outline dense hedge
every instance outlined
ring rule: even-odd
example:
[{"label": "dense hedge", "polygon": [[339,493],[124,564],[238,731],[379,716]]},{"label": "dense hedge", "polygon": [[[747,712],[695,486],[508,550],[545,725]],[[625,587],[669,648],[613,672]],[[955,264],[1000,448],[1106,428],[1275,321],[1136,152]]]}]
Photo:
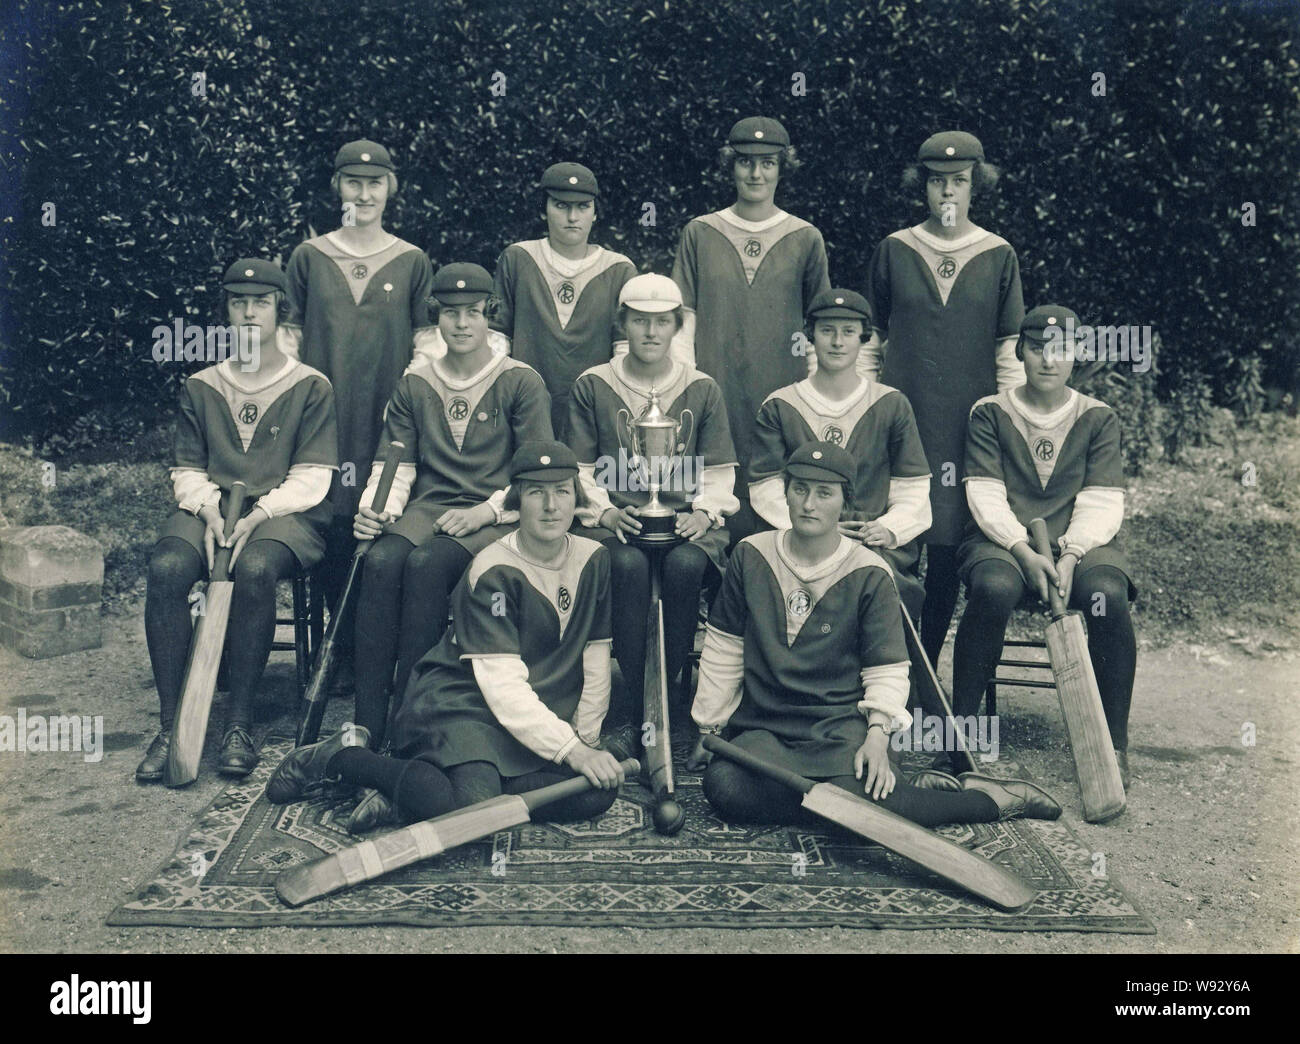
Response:
[{"label": "dense hedge", "polygon": [[[387,225],[427,250],[436,264],[462,258],[491,265],[502,246],[542,227],[534,179],[547,162],[578,157],[597,170],[604,190],[597,237],[646,267],[666,272],[683,223],[730,201],[731,188],[716,172],[715,149],[736,116],[762,111],[786,122],[806,163],[777,199],[824,230],[835,283],[859,286],[873,244],[923,212],[899,187],[899,174],[925,135],[947,125],[973,130],[1005,173],[997,194],[975,201],[975,220],[1007,236],[1021,255],[1027,301],[1061,300],[1095,323],[1151,324],[1163,339],[1158,392],[1168,404],[1194,401],[1188,389],[1208,388],[1219,401],[1259,402],[1262,384],[1293,388],[1300,349],[1300,304],[1296,295],[1299,72],[1290,47],[1290,4],[1106,3],[798,0],[623,3],[613,0],[415,3],[209,0],[49,3],[19,0],[5,29],[0,186],[12,209],[0,230],[5,294],[0,406],[7,427],[59,449],[130,429],[171,408],[181,368],[153,363],[149,330],[180,315],[209,321],[221,266],[238,253],[288,254],[302,237],[338,224],[327,183],[337,145],[364,133],[393,148],[403,186]],[[1142,417],[1153,382],[1094,376]],[[1257,226],[1242,227],[1241,203],[1255,203]],[[56,204],[57,225],[42,226],[42,203]],[[192,95],[193,74],[206,74],[206,98]],[[640,225],[644,202],[655,204],[657,224]],[[490,92],[494,72],[506,74],[505,96]],[[806,78],[806,96],[791,93],[797,73]],[[1105,74],[1106,96],[1096,96],[1094,72]]]}]

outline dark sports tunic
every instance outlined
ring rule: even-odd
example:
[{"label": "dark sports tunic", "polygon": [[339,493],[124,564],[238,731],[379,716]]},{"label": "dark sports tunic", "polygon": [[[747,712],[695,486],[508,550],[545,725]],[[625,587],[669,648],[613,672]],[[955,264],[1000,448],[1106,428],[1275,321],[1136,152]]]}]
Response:
[{"label": "dark sports tunic", "polygon": [[[1119,421],[1113,410],[1097,399],[1075,392],[1070,408],[1053,428],[1037,428],[1012,403],[1010,390],[979,400],[971,411],[965,458],[966,480],[988,479],[1004,484],[1008,504],[1022,526],[1039,517],[1045,520],[1054,551],[1059,551],[1059,538],[1068,531],[1078,495],[1085,490],[1124,490]],[[998,559],[1020,569],[1010,552],[987,538],[972,519],[958,554],[958,569],[967,582],[971,571],[981,560]],[[1097,565],[1112,565],[1129,578],[1130,600],[1137,594],[1129,565],[1117,538],[1089,550],[1075,567],[1078,573]]]},{"label": "dark sports tunic", "polygon": [[574,383],[585,370],[609,360],[618,335],[616,321],[619,294],[624,284],[637,273],[631,261],[622,254],[603,249],[591,265],[569,278],[548,266],[542,240],[513,243],[500,254],[495,273],[495,292],[502,306],[495,324],[511,338],[511,357],[530,365],[542,378],[551,397],[552,424],[557,438],[566,442],[569,396]]},{"label": "dark sports tunic", "polygon": [[[576,381],[570,403],[569,444],[581,464],[596,464],[594,478],[616,508],[645,506],[650,497],[648,490],[627,488],[632,483],[619,480],[619,476],[632,477],[633,470],[627,461],[631,450],[626,432],[620,433],[620,410],[635,420],[645,408],[649,398],[625,379],[622,357],[589,370]],[[674,511],[689,511],[700,486],[702,468],[735,467],[736,460],[721,390],[710,376],[675,361],[669,374],[660,384],[660,409],[683,425],[680,434],[686,439],[675,447],[682,461],[689,460],[692,470],[676,472],[658,499]],[[720,572],[726,568],[727,529],[715,526],[691,544],[705,552]],[[602,527],[586,531],[603,539],[615,535]],[[682,422],[686,409],[691,415]],[[697,459],[703,467],[694,469]]]},{"label": "dark sports tunic", "polygon": [[867,292],[879,336],[888,341],[880,381],[902,391],[913,408],[931,472],[932,527],[921,540],[942,545],[958,544],[968,516],[961,480],[967,416],[976,399],[997,392],[996,351],[999,340],[1017,335],[1024,311],[1017,256],[1008,242],[990,232],[967,240],[956,250],[941,251],[910,228],[891,234],[877,248],[871,260]]},{"label": "dark sports tunic", "polygon": [[[550,404],[542,380],[530,367],[507,356],[496,356],[491,367],[472,383],[450,381],[423,355],[397,383],[387,410],[378,455],[383,457],[390,442],[400,441],[407,447],[401,462],[417,465],[416,481],[401,517],[386,528],[418,546],[432,538],[436,521],[448,509],[482,505],[494,492],[509,487],[509,461],[520,442],[551,439]],[[465,537],[451,537],[473,555],[510,531],[511,525],[488,525]],[[465,425],[462,439],[458,440],[452,425]]]},{"label": "dark sports tunic", "polygon": [[819,778],[853,775],[853,756],[865,740],[869,723],[856,706],[863,698],[862,669],[907,662],[899,602],[889,565],[870,549],[841,537],[842,562],[821,576],[815,566],[805,581],[778,547],[789,531],[768,531],[745,538],[735,548],[718,597],[710,613],[708,626],[744,640],[742,701],[729,722],[736,745],[805,776]]},{"label": "dark sports tunic", "polygon": [[[292,360],[283,375],[269,386],[249,393],[230,380],[225,362],[192,374],[182,390],[173,466],[202,471],[222,490],[220,509],[224,515],[233,482],[242,481],[247,487],[244,515],[254,509],[257,499],[281,485],[293,465],[337,466],[337,440],[333,391],[327,378],[317,370]],[[320,561],[324,551],[324,534],[332,514],[327,500],[305,512],[279,515],[259,524],[253,535],[258,539],[274,539],[292,549],[301,567],[307,570]],[[167,521],[159,537],[174,536],[187,541],[204,557],[204,521],[186,511],[177,510]]]},{"label": "dark sports tunic", "polygon": [[744,499],[744,472],[750,456],[754,418],[765,397],[775,389],[807,376],[808,357],[793,353],[794,335],[802,332],[806,307],[818,293],[830,289],[826,251],[821,233],[809,223],[789,214],[761,231],[751,232],[728,220],[723,211],[690,220],[683,232],[671,276],[682,291],[684,304],[695,311],[695,366],[715,379],[722,390],[738,460],[737,495]]},{"label": "dark sports tunic", "polygon": [[328,234],[301,243],[292,253],[286,271],[291,322],[303,328],[299,359],[325,373],[338,389],[338,454],[341,471],[333,483],[329,498],[336,516],[349,519],[356,513],[358,501],[369,476],[383,422],[383,411],[396,384],[413,357],[413,334],[432,327],[426,302],[432,290],[432,268],[428,257],[418,247],[399,239],[372,255],[356,256],[342,250]]},{"label": "dark sports tunic", "polygon": [[394,750],[399,757],[420,758],[445,769],[471,761],[490,761],[505,778],[554,767],[520,743],[499,724],[478,688],[471,662],[475,657],[520,657],[528,667],[528,683],[543,703],[561,719],[571,721],[578,707],[584,684],[583,653],[589,643],[611,640],[609,559],[607,550],[594,541],[570,534],[568,552],[558,568],[546,569],[519,554],[515,533],[480,551],[452,595],[453,623],[440,642],[417,664],[392,727]]},{"label": "dark sports tunic", "polygon": [[[785,461],[796,448],[810,441],[827,441],[845,448],[858,464],[853,484],[854,500],[847,518],[854,521],[872,521],[886,513],[891,479],[924,477],[930,473],[910,404],[900,391],[868,380],[859,394],[846,400],[837,415],[826,415],[802,393],[806,381],[776,390],[764,403],[756,419],[754,453],[749,463],[749,486],[783,475]],[[914,568],[919,556],[919,540],[912,539],[895,548],[871,548],[902,574]]]}]

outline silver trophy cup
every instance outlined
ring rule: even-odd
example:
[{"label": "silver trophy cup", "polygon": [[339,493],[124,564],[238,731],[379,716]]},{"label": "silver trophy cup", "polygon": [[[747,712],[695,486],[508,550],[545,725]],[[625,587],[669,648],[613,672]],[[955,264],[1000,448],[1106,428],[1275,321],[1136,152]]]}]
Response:
[{"label": "silver trophy cup", "polygon": [[627,465],[641,474],[649,495],[647,503],[636,510],[642,527],[635,542],[649,544],[670,544],[678,540],[675,534],[676,511],[660,501],[659,494],[672,472],[694,430],[694,417],[689,409],[684,409],[678,421],[661,409],[658,393],[652,390],[646,407],[634,421],[626,408],[618,412],[618,435],[621,449],[626,453],[627,447],[623,445],[623,432],[625,428],[631,449]]}]

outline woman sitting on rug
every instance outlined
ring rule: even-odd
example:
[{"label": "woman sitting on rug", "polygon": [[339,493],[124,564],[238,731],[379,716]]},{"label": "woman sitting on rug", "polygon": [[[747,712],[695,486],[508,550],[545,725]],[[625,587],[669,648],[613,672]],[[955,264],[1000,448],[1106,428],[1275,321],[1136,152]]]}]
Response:
[{"label": "woman sitting on rug", "polygon": [[[891,730],[907,727],[908,666],[898,596],[888,563],[868,547],[843,535],[838,527],[857,465],[848,452],[832,443],[813,441],[794,450],[785,466],[786,499],[792,528],[753,535],[738,543],[710,614],[692,715],[702,733],[719,734],[726,728],[734,745],[813,780],[831,782],[924,826],[956,822],[989,822],[1020,816],[1055,820],[1061,810],[1046,792],[1027,782],[967,773],[958,778],[928,769],[907,784],[897,781],[887,755]],[[707,753],[699,742],[686,767],[704,768],[704,794],[722,819],[739,823],[795,823],[804,819],[800,793]]]},{"label": "woman sitting on rug", "polygon": [[583,505],[575,456],[557,441],[522,444],[511,461],[508,507],[519,512],[519,529],[485,548],[475,558],[452,596],[454,624],[418,665],[392,726],[393,758],[367,750],[368,729],[348,724],[331,738],[291,752],[272,775],[265,794],[274,804],[301,800],[308,785],[333,776],[374,790],[355,810],[347,828],[358,833],[400,817],[409,821],[429,818],[506,793],[517,794],[582,774],[595,789],[545,807],[544,818],[557,822],[593,819],[611,807],[624,773],[614,756],[595,748],[610,698],[610,576],[608,551],[597,542],[569,533],[576,507]]}]

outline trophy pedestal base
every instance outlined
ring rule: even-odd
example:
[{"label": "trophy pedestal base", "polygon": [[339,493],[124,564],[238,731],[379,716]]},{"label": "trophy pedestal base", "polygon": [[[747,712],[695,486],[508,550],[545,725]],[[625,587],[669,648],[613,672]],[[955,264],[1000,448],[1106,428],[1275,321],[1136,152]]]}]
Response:
[{"label": "trophy pedestal base", "polygon": [[642,526],[640,533],[629,537],[629,542],[637,546],[648,548],[659,548],[670,547],[680,542],[681,538],[675,534],[676,512],[668,515],[637,516]]}]

